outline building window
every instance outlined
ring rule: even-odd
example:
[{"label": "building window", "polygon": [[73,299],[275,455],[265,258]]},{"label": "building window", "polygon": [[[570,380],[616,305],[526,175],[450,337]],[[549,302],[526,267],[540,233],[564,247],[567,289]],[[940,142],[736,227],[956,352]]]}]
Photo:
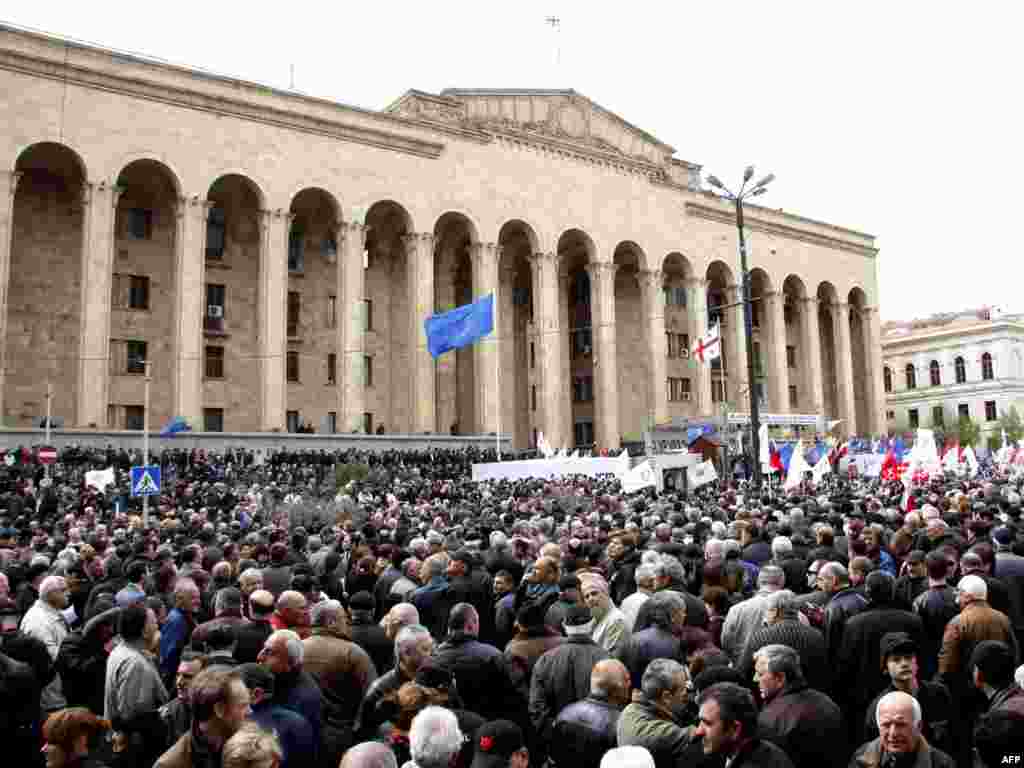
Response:
[{"label": "building window", "polygon": [[959,403],[958,406],[958,419],[970,418],[970,408],[968,403]]},{"label": "building window", "polygon": [[373,379],[373,357],[369,355],[364,355],[364,379],[366,388],[371,388],[374,386]]},{"label": "building window", "polygon": [[895,417],[895,411],[893,410],[887,410],[886,413],[886,419],[889,420],[893,420]]},{"label": "building window", "polygon": [[794,323],[797,316],[797,312],[796,308],[793,304],[791,298],[787,296],[783,310],[785,325],[791,325]]},{"label": "building window", "polygon": [[327,413],[327,429],[330,434],[337,434],[337,413],[332,411]]},{"label": "building window", "polygon": [[336,384],[336,353],[329,353],[327,357],[327,379],[329,384]]},{"label": "building window", "polygon": [[915,409],[908,409],[908,424],[911,429],[917,429],[919,426],[919,416],[918,411],[915,407]]},{"label": "building window", "polygon": [[964,384],[966,381],[966,368],[965,361],[963,357],[958,356],[955,360],[955,380],[957,384]]},{"label": "building window", "polygon": [[905,368],[906,384],[906,389],[911,390],[916,389],[916,371],[913,364],[908,363]]},{"label": "building window", "polygon": [[884,389],[885,393],[891,393],[893,386],[892,375],[892,371],[889,366],[885,366],[883,370],[883,377]]},{"label": "building window", "polygon": [[364,318],[364,332],[374,331],[374,323],[373,300],[368,298],[363,300]]},{"label": "building window", "polygon": [[535,412],[537,409],[537,386],[532,384],[531,389],[531,410]]},{"label": "building window", "polygon": [[574,424],[574,436],[577,448],[594,444],[594,435],[593,422],[589,421],[579,421]]},{"label": "building window", "polygon": [[571,294],[574,304],[590,305],[591,301],[590,281],[589,277],[585,271],[580,271],[575,277],[571,286]]},{"label": "building window", "polygon": [[133,431],[143,430],[145,426],[145,410],[143,405],[129,405],[125,407],[125,416],[124,429]]},{"label": "building window", "polygon": [[529,349],[530,368],[533,369],[536,367],[535,342],[531,341]]},{"label": "building window", "polygon": [[581,376],[573,378],[573,402],[590,402],[593,400],[593,377],[589,376]]},{"label": "building window", "polygon": [[135,239],[149,240],[152,236],[153,216],[153,210],[138,208],[132,208],[127,210],[127,229],[129,236]]},{"label": "building window", "polygon": [[690,400],[690,392],[691,382],[689,378],[675,377],[669,377],[667,382],[668,386],[668,399],[673,402],[681,402]]},{"label": "building window", "polygon": [[299,334],[299,325],[301,309],[301,293],[294,291],[289,291],[287,298],[287,336],[296,338]]},{"label": "building window", "polygon": [[373,433],[373,414],[370,412],[364,412],[363,425],[363,432],[368,435]]},{"label": "building window", "polygon": [[990,353],[987,352],[983,353],[981,358],[982,368],[982,379],[987,381],[994,379],[992,357]]},{"label": "building window", "polygon": [[791,408],[796,408],[798,405],[798,391],[797,386],[793,385],[789,385],[788,388],[789,404]]},{"label": "building window", "polygon": [[289,433],[297,433],[300,426],[300,419],[299,412],[294,410],[290,410],[286,412],[286,428]]},{"label": "building window", "polygon": [[985,416],[987,422],[997,421],[997,416],[996,401],[991,400],[989,401],[985,401]]},{"label": "building window", "polygon": [[592,346],[592,338],[590,328],[576,330],[571,332],[571,357],[574,359],[578,357],[586,357],[591,354]]},{"label": "building window", "polygon": [[761,297],[752,297],[749,305],[750,307],[751,322],[752,328],[756,329],[760,328],[760,319]]},{"label": "building window", "polygon": [[139,310],[148,310],[150,301],[150,277],[120,274],[114,273],[113,277],[112,292],[112,304],[115,308]]},{"label": "building window", "polygon": [[219,333],[224,331],[225,325],[225,316],[226,290],[223,284],[207,284],[206,289],[207,296],[206,303],[206,314],[204,320],[204,329],[209,332]]},{"label": "building window", "polygon": [[[224,378],[224,347],[216,346],[205,346],[205,377],[209,379],[220,379]],[[219,430],[207,430],[210,431],[221,431]]]},{"label": "building window", "polygon": [[786,353],[787,367],[791,369],[796,369],[796,347],[789,344],[786,348]]},{"label": "building window", "polygon": [[712,401],[715,403],[720,403],[725,402],[725,381],[721,379],[713,379],[711,383],[712,397]]},{"label": "building window", "polygon": [[944,426],[944,411],[942,405],[937,405],[932,407],[932,425],[940,428]]},{"label": "building window", "polygon": [[209,432],[224,432],[224,412],[222,408],[206,408],[204,411],[204,431]]},{"label": "building window", "polygon": [[941,377],[940,366],[937,360],[932,360],[929,365],[930,386],[941,386]]},{"label": "building window", "polygon": [[224,209],[218,206],[210,209],[207,221],[206,240],[206,258],[212,260],[222,260],[226,245],[226,218]]},{"label": "building window", "polygon": [[289,234],[288,263],[288,268],[289,272],[301,273],[304,269],[304,232],[299,226],[293,226]]},{"label": "building window", "polygon": [[321,253],[329,263],[334,264],[336,261],[338,252],[337,241],[332,235],[326,235],[322,241],[321,246]]},{"label": "building window", "polygon": [[286,356],[286,373],[287,381],[292,382],[299,382],[300,378],[300,370],[299,355],[298,351],[288,350]]},{"label": "building window", "polygon": [[663,290],[666,306],[670,306],[687,307],[687,292],[685,286],[664,286]]},{"label": "building window", "polygon": [[126,341],[126,361],[125,372],[129,374],[144,374],[147,355],[147,342],[135,340]]},{"label": "building window", "polygon": [[669,332],[666,333],[667,347],[667,357],[671,359],[677,356],[676,347],[676,334]]},{"label": "building window", "polygon": [[329,295],[327,299],[327,328],[332,329],[337,329],[337,298],[333,295]]}]

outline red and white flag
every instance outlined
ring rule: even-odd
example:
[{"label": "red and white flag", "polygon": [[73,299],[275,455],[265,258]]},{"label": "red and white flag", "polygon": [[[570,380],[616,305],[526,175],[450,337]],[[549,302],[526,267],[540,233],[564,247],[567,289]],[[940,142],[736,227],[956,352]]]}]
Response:
[{"label": "red and white flag", "polygon": [[702,363],[708,363],[721,357],[721,343],[720,324],[716,323],[707,333],[699,338],[691,353],[696,359]]}]

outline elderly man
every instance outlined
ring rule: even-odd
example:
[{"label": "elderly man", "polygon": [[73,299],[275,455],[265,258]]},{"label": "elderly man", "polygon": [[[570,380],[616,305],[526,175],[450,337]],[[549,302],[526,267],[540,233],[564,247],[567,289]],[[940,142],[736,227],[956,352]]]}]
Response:
[{"label": "elderly man", "polygon": [[302,715],[312,726],[315,745],[319,744],[322,725],[322,700],[320,690],[315,680],[303,667],[305,649],[302,641],[295,632],[286,629],[276,631],[268,637],[257,661],[275,675],[275,686],[274,703]]},{"label": "elderly man", "polygon": [[451,602],[448,591],[448,583],[445,575],[447,567],[447,557],[442,554],[434,554],[427,558],[421,566],[420,579],[423,585],[414,591],[410,601],[416,607],[425,626],[430,628],[435,637],[440,638],[444,636],[446,629],[446,622]]},{"label": "elderly man", "polygon": [[417,624],[404,627],[398,631],[395,641],[396,666],[372,683],[361,702],[355,728],[357,739],[371,739],[376,737],[379,726],[388,719],[390,714],[381,703],[392,694],[395,694],[404,683],[414,681],[417,672],[434,651],[434,644],[431,634],[426,627]]},{"label": "elderly man", "polygon": [[693,649],[684,647],[680,638],[686,627],[686,603],[677,593],[670,591],[655,594],[651,599],[646,616],[649,625],[629,636],[618,652],[618,658],[625,663],[635,690],[639,691],[645,670],[655,658],[668,658],[683,661]]},{"label": "elderly man", "polygon": [[242,593],[235,587],[226,587],[217,591],[214,600],[214,618],[197,626],[192,634],[191,643],[195,645],[206,643],[208,634],[216,628],[225,627],[235,630],[249,622],[242,616]]},{"label": "elderly man", "polygon": [[683,763],[687,748],[695,734],[694,728],[684,726],[689,698],[689,675],[686,668],[678,662],[670,659],[657,659],[648,665],[641,682],[641,695],[623,710],[616,727],[617,743],[621,746],[642,746],[650,752],[657,768],[672,768]]},{"label": "elderly man", "polygon": [[356,745],[346,752],[338,768],[399,768],[394,752],[390,747],[382,743],[370,741]]},{"label": "elderly man", "polygon": [[593,634],[594,641],[611,655],[615,655],[628,637],[625,618],[610,597],[608,582],[598,574],[585,573],[580,575],[583,601],[590,608],[595,623]]},{"label": "elderly man", "polygon": [[934,768],[954,768],[955,762],[948,754],[928,744],[922,735],[922,710],[916,699],[901,690],[885,694],[876,705],[876,719],[880,737],[864,744],[855,753],[850,763],[850,768],[875,768],[879,766],[894,765],[930,766]]},{"label": "elderly man", "polygon": [[507,693],[509,682],[505,673],[501,652],[493,646],[478,640],[480,620],[476,609],[468,603],[459,603],[452,608],[448,621],[448,634],[445,640],[434,652],[435,660],[451,669],[466,709],[491,718],[500,716],[506,703],[502,693]]},{"label": "elderly man", "polygon": [[778,566],[766,565],[760,571],[758,577],[759,591],[753,596],[733,606],[726,615],[722,633],[722,650],[735,660],[739,659],[751,635],[762,625],[768,597],[784,588],[785,582],[785,574]]},{"label": "elderly man", "polygon": [[250,693],[252,711],[251,720],[265,730],[276,733],[280,739],[283,755],[280,768],[301,768],[315,766],[319,746],[313,742],[312,728],[306,719],[297,713],[274,704],[275,680],[271,672],[259,664],[243,664],[236,669]]},{"label": "elderly man", "polygon": [[545,613],[549,607],[557,601],[559,596],[559,580],[560,572],[557,560],[551,557],[539,557],[527,574],[526,580],[519,585],[514,603],[513,615],[517,615],[519,609],[525,605],[533,603],[541,605]]},{"label": "elderly man", "polygon": [[347,637],[347,623],[344,608],[339,601],[328,600],[314,608],[312,636],[304,640],[304,669],[311,674],[320,687],[324,700],[323,744],[326,753],[322,758],[326,764],[336,765],[342,754],[353,742],[353,733],[359,705],[371,684],[377,679],[377,673],[372,660],[366,651]]},{"label": "elderly man", "polygon": [[307,611],[308,602],[302,593],[292,590],[284,590],[277,599],[275,612],[270,619],[271,626],[276,630],[290,629],[303,638],[309,636],[309,623]]},{"label": "elderly man", "polygon": [[377,670],[380,675],[394,667],[394,658],[393,643],[399,631],[404,627],[420,623],[418,610],[410,603],[399,603],[390,609],[381,621],[381,625],[392,645],[392,652],[390,661],[386,668]]},{"label": "elderly man", "polygon": [[772,594],[767,600],[764,615],[764,626],[752,633],[736,667],[748,681],[754,673],[754,656],[758,650],[768,645],[779,644],[788,646],[798,653],[804,677],[811,688],[827,693],[831,690],[833,676],[830,667],[830,661],[826,655],[824,638],[820,631],[802,622],[798,611],[799,598],[788,589]]},{"label": "elderly man", "polygon": [[274,610],[274,599],[271,592],[264,590],[257,590],[249,596],[249,611],[250,621],[236,628],[236,641],[235,658],[240,664],[249,663],[255,663],[267,637],[274,631],[271,621]]},{"label": "elderly man", "polygon": [[174,606],[161,630],[160,647],[160,670],[165,682],[172,681],[176,672],[182,651],[189,642],[196,625],[196,615],[201,607],[201,594],[199,588],[192,579],[181,579],[175,584],[174,595]]},{"label": "elderly man", "polygon": [[108,659],[106,673],[104,709],[104,717],[109,720],[130,720],[139,715],[158,709],[169,701],[168,693],[153,662],[159,645],[160,633],[155,613],[141,603],[135,603],[119,611],[119,633],[121,641],[112,651]]},{"label": "elderly man", "polygon": [[590,694],[586,699],[569,705],[560,712],[553,725],[553,737],[550,747],[550,756],[557,767],[599,768],[603,754],[617,746],[616,727],[623,708],[629,703],[631,696],[630,674],[621,662],[609,659],[596,663],[591,674]]},{"label": "elderly man", "polygon": [[839,563],[831,562],[820,567],[817,579],[818,588],[829,595],[824,609],[823,626],[826,651],[830,660],[837,658],[842,642],[843,631],[848,619],[860,612],[867,606],[867,599],[850,585],[848,570]]},{"label": "elderly man", "polygon": [[246,618],[251,618],[249,611],[249,601],[252,594],[263,589],[263,575],[261,570],[256,568],[248,568],[239,576],[239,587],[242,594],[243,602],[243,613]]},{"label": "elderly man", "polygon": [[627,597],[619,606],[625,620],[627,632],[632,632],[634,628],[639,611],[643,605],[656,591],[656,578],[661,569],[661,563],[642,563],[634,570],[634,576],[636,583],[636,591]]},{"label": "elderly man", "polygon": [[[69,634],[69,628],[62,612],[69,606],[70,594],[65,579],[58,576],[48,576],[40,582],[38,598],[24,616],[21,623],[21,632],[43,643],[48,651],[51,661],[55,662],[59,653],[61,644]],[[63,708],[67,704],[62,688],[61,678],[58,671],[50,683],[42,690],[40,704],[43,712],[50,712]]]},{"label": "elderly man", "polygon": [[409,742],[412,764],[417,768],[449,768],[456,764],[465,737],[461,731],[456,716],[450,710],[437,706],[428,706],[418,713],[412,721],[409,733]]},{"label": "elderly man", "polygon": [[761,737],[775,744],[788,754],[796,768],[817,768],[830,765],[840,768],[846,760],[846,734],[839,707],[825,694],[812,688],[805,682],[798,653],[787,645],[771,644],[761,648],[754,654],[755,664],[754,679],[760,690],[763,707],[758,720],[758,732]]},{"label": "elderly man", "polygon": [[995,640],[1007,643],[1013,651],[1015,659],[1019,657],[1015,636],[1007,616],[991,608],[987,602],[987,586],[979,576],[967,576],[962,578],[958,584],[957,602],[961,609],[960,613],[949,621],[944,632],[939,658],[939,676],[946,683],[954,697],[961,696],[968,690],[971,683],[968,657],[964,658],[965,652],[985,640]]},{"label": "elderly man", "polygon": [[760,737],[757,731],[757,709],[750,691],[736,684],[726,682],[713,685],[703,691],[700,698],[699,723],[694,735],[701,737],[702,748],[705,755],[725,760],[725,765],[749,768],[793,768],[793,763],[782,749],[771,742]]}]

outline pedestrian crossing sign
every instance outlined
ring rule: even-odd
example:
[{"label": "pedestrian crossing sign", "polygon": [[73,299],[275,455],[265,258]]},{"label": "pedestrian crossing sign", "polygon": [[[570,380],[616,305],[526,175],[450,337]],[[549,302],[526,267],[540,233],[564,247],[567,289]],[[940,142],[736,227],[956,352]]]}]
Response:
[{"label": "pedestrian crossing sign", "polygon": [[160,494],[161,474],[159,466],[153,465],[148,466],[136,466],[131,468],[131,496],[156,496]]}]

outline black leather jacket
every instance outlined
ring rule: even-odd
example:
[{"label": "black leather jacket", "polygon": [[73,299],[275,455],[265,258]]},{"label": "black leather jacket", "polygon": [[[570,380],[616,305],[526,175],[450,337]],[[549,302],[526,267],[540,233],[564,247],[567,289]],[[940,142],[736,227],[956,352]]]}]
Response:
[{"label": "black leather jacket", "polygon": [[585,699],[565,707],[555,720],[550,755],[558,768],[598,768],[605,752],[617,746],[616,729],[622,709],[608,702],[606,698],[592,694]]},{"label": "black leather jacket", "polygon": [[835,594],[825,607],[824,632],[827,655],[829,659],[836,659],[841,645],[843,630],[848,619],[864,610],[867,605],[867,599],[853,587],[847,587]]}]

